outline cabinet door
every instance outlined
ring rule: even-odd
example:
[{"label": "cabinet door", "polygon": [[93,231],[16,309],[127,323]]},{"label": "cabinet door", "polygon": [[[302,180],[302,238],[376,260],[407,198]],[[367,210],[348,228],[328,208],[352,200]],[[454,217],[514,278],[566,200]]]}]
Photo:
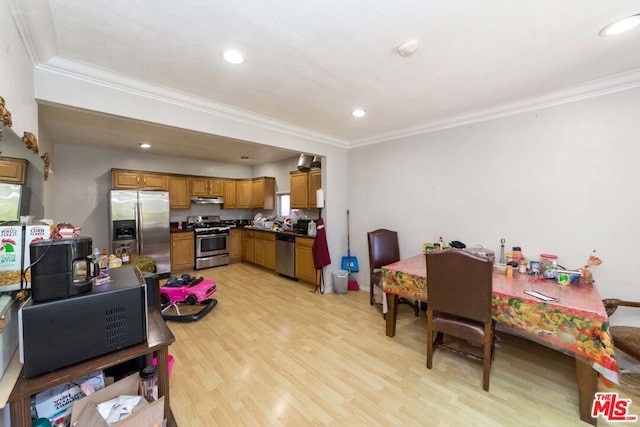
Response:
[{"label": "cabinet door", "polygon": [[130,171],[112,170],[112,185],[113,189],[138,189],[140,184],[140,178],[138,173]]},{"label": "cabinet door", "polygon": [[243,234],[242,239],[243,239],[242,250],[242,257],[244,261],[250,262],[254,262],[255,258],[255,243],[254,232],[247,230],[243,230]]},{"label": "cabinet door", "polygon": [[310,208],[317,208],[316,191],[322,187],[321,178],[321,170],[319,169],[317,170],[313,170],[308,172],[308,173],[309,205]]},{"label": "cabinet door", "polygon": [[261,177],[252,179],[252,207],[260,209],[275,209],[275,177]]},{"label": "cabinet door", "polygon": [[265,240],[264,266],[270,269],[275,270],[276,266],[276,251],[275,240]]},{"label": "cabinet door", "polygon": [[12,158],[4,157],[6,158],[0,158],[0,181],[18,184],[24,184],[26,179],[26,173],[28,161],[24,159]]},{"label": "cabinet door", "polygon": [[231,229],[230,232],[229,244],[230,260],[232,262],[236,262],[241,260],[242,256],[242,238],[241,240],[242,231],[239,229]]},{"label": "cabinet door", "polygon": [[252,207],[252,180],[248,179],[244,180],[237,180],[237,208],[244,209]]},{"label": "cabinet door", "polygon": [[192,232],[188,232],[186,233],[171,233],[171,239],[172,243],[171,250],[171,271],[178,270],[193,269],[195,257],[194,236]]},{"label": "cabinet door", "polygon": [[254,260],[256,264],[263,266],[265,265],[265,246],[266,240],[258,237],[256,235],[255,240],[255,256]]},{"label": "cabinet door", "polygon": [[167,182],[167,176],[158,174],[141,174],[141,179],[139,179],[140,187],[141,189],[145,189],[162,190],[166,191],[168,187]]},{"label": "cabinet door", "polygon": [[312,252],[313,239],[305,238],[296,238],[295,255],[295,268],[296,276],[299,280],[313,284],[316,284],[316,275]]},{"label": "cabinet door", "polygon": [[293,209],[306,209],[309,207],[308,202],[308,172],[290,172],[290,207]]},{"label": "cabinet door", "polygon": [[224,180],[224,202],[223,209],[234,209],[237,207],[236,194],[236,180]]},{"label": "cabinet door", "polygon": [[189,177],[168,176],[168,187],[170,203],[170,209],[190,209],[191,205],[190,180]]},{"label": "cabinet door", "polygon": [[209,181],[209,196],[214,197],[222,197],[224,194],[224,181],[223,179],[215,178],[210,178]]},{"label": "cabinet door", "polygon": [[252,182],[252,199],[251,208],[258,208],[262,209],[264,205],[264,181],[261,179],[254,179]]},{"label": "cabinet door", "polygon": [[208,178],[192,177],[191,180],[191,186],[192,196],[199,197],[206,197],[208,194]]}]

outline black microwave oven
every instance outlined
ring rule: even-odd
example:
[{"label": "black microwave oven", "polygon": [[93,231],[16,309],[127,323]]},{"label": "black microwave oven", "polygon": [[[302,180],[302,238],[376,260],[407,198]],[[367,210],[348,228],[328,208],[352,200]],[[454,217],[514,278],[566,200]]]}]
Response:
[{"label": "black microwave oven", "polygon": [[312,221],[309,219],[299,219],[296,226],[296,229],[299,234],[302,234],[307,235],[308,233],[308,229],[309,223]]}]

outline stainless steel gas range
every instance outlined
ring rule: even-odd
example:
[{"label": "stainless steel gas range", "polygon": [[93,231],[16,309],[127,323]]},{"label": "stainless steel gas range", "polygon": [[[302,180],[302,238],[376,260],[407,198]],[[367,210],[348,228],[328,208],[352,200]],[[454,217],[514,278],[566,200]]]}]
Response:
[{"label": "stainless steel gas range", "polygon": [[232,221],[221,221],[219,216],[189,216],[187,219],[187,228],[193,230],[195,234],[195,270],[218,266],[229,264],[229,241],[230,229]]}]

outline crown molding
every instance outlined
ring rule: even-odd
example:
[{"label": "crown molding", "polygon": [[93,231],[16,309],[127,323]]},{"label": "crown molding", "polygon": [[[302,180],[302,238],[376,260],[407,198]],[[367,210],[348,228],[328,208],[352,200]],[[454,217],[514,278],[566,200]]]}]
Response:
[{"label": "crown molding", "polygon": [[151,84],[145,81],[129,77],[74,60],[57,56],[52,58],[45,64],[38,64],[35,68],[41,71],[57,74],[69,78],[114,89],[120,91],[200,112],[269,130],[293,136],[342,148],[348,148],[349,144],[347,140],[336,138],[301,127],[292,125],[278,120],[207,99],[166,87]]},{"label": "crown molding", "polygon": [[422,125],[363,139],[353,141],[349,144],[349,148],[353,148],[380,143],[387,142],[398,139],[442,130],[513,115],[554,106],[640,87],[640,69],[631,71],[591,81],[560,90],[526,98],[516,101],[465,114],[457,115],[427,123]]},{"label": "crown molding", "polygon": [[55,31],[53,24],[50,7],[47,0],[31,0],[27,1],[17,0],[8,0],[8,6],[11,11],[13,20],[21,40],[31,61],[34,66],[45,62],[50,58],[57,54],[57,45]]}]

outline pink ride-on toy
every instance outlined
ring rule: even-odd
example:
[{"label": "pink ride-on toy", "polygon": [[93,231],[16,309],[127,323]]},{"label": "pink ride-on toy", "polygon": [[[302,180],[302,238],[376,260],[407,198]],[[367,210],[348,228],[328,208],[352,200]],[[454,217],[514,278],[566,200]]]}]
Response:
[{"label": "pink ride-on toy", "polygon": [[185,302],[190,305],[201,303],[206,300],[217,291],[216,285],[214,281],[209,279],[202,278],[204,277],[194,278],[187,274],[179,278],[170,278],[164,286],[160,287],[160,297],[162,306]]}]

